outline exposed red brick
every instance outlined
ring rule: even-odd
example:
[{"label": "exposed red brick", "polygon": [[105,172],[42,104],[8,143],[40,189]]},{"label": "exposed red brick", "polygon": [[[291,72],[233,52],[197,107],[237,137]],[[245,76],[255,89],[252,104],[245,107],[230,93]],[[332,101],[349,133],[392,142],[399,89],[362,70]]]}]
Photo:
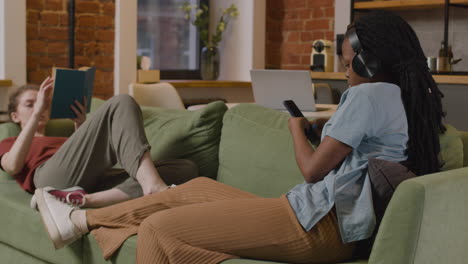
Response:
[{"label": "exposed red brick", "polygon": [[105,56],[96,56],[95,61],[95,65],[100,68],[105,69],[113,69],[114,65],[113,57]]},{"label": "exposed red brick", "polygon": [[60,21],[60,17],[61,15],[57,13],[43,12],[42,12],[40,17],[41,21],[41,25],[59,25]]},{"label": "exposed red brick", "polygon": [[75,66],[78,67],[87,66],[91,66],[91,59],[90,61],[89,57],[85,56],[75,56]]},{"label": "exposed red brick", "polygon": [[303,9],[305,10],[300,10],[299,13],[299,19],[305,20],[311,18],[312,14],[312,10],[310,9]]},{"label": "exposed red brick", "polygon": [[76,2],[76,12],[79,13],[89,13],[98,14],[100,11],[100,4],[96,2],[80,0]]},{"label": "exposed red brick", "polygon": [[38,26],[37,24],[27,24],[27,38],[28,40],[33,39],[37,39],[39,37],[39,33]]},{"label": "exposed red brick", "polygon": [[323,39],[333,37],[334,5],[335,0],[269,0],[266,7],[267,15],[266,22],[267,26],[266,35],[266,67],[276,68],[301,69],[309,69],[311,48],[312,42],[317,39]]},{"label": "exposed red brick", "polygon": [[269,18],[271,18],[273,20],[279,20],[284,18],[285,16],[285,11],[283,10],[272,10],[269,14]]},{"label": "exposed red brick", "polygon": [[110,2],[107,2],[102,5],[102,8],[103,14],[114,16],[115,16],[115,5],[114,1]]},{"label": "exposed red brick", "polygon": [[113,56],[114,54],[114,43],[112,42],[105,43],[101,42],[97,44],[96,56],[97,55],[106,55]]},{"label": "exposed red brick", "polygon": [[333,31],[328,31],[330,32],[326,32],[325,35],[325,39],[327,40],[331,40],[331,41],[335,40],[335,36]]},{"label": "exposed red brick", "polygon": [[97,54],[97,50],[98,48],[96,42],[89,42],[85,44],[84,45],[84,54],[91,57],[91,56],[95,56]]},{"label": "exposed red brick", "polygon": [[288,8],[293,8],[297,9],[306,7],[306,0],[285,0],[285,6]]},{"label": "exposed red brick", "polygon": [[61,54],[68,53],[68,42],[60,42],[56,41],[54,42],[49,42],[48,45],[48,53],[51,54]]},{"label": "exposed red brick", "polygon": [[113,28],[114,26],[114,20],[113,16],[103,15],[98,15],[100,16],[96,16],[96,26],[100,28]]},{"label": "exposed red brick", "polygon": [[300,39],[301,33],[299,32],[289,32],[288,35],[287,40],[289,43],[298,42]]},{"label": "exposed red brick", "polygon": [[98,30],[97,33],[97,40],[100,41],[111,41],[113,42],[115,37],[115,33],[112,29],[112,31],[108,30]]},{"label": "exposed red brick", "polygon": [[324,12],[322,8],[314,8],[313,11],[313,18],[320,18],[324,17]]},{"label": "exposed red brick", "polygon": [[60,25],[63,26],[68,26],[69,24],[69,15],[67,14],[64,14],[60,15]]},{"label": "exposed red brick", "polygon": [[44,79],[48,76],[48,72],[45,70],[38,70],[34,71],[28,72],[28,82],[34,84],[41,84]]},{"label": "exposed red brick", "polygon": [[298,55],[296,55],[290,54],[292,55],[288,55],[286,59],[286,63],[289,64],[300,64],[300,58],[302,58]]},{"label": "exposed red brick", "polygon": [[312,35],[312,39],[315,40],[320,39],[324,39],[325,37],[325,33],[322,31],[315,31],[317,32],[313,32]]},{"label": "exposed red brick", "polygon": [[334,18],[334,7],[328,7],[330,8],[326,8],[325,11],[325,17]]},{"label": "exposed red brick", "polygon": [[27,44],[27,49],[28,53],[43,53],[47,52],[46,47],[47,47],[47,43],[45,41],[41,40],[29,40]]},{"label": "exposed red brick", "polygon": [[29,10],[27,12],[27,23],[37,24],[40,18],[40,13],[39,11]]},{"label": "exposed red brick", "polygon": [[27,0],[26,5],[27,9],[33,9],[39,11],[43,9],[43,0]]},{"label": "exposed red brick", "polygon": [[76,31],[75,36],[77,41],[94,41],[96,38],[96,31],[92,29],[78,28]]},{"label": "exposed red brick", "polygon": [[109,80],[113,80],[113,72],[106,71],[96,70],[96,80],[100,80],[98,81],[101,82],[105,83]]},{"label": "exposed red brick", "polygon": [[331,21],[328,19],[317,19],[315,20],[311,20],[306,22],[305,25],[305,30],[329,30],[331,27]]},{"label": "exposed red brick", "polygon": [[70,67],[69,62],[69,60],[68,55],[63,55],[61,56],[57,56],[53,58],[53,64],[55,67],[59,67],[66,68]]},{"label": "exposed red brick", "polygon": [[287,11],[285,14],[285,19],[290,20],[294,20],[299,19],[299,11],[297,10],[290,10],[292,11]]},{"label": "exposed red brick", "polygon": [[44,55],[39,58],[39,64],[41,68],[45,70],[54,66],[54,62],[53,58],[49,55]]},{"label": "exposed red brick", "polygon": [[94,15],[79,15],[77,18],[77,26],[80,27],[95,27],[96,25],[96,16]]},{"label": "exposed red brick", "polygon": [[301,41],[306,42],[308,42],[314,40],[313,35],[313,33],[311,32],[301,32]]},{"label": "exposed red brick", "polygon": [[68,28],[62,27],[59,28],[55,27],[41,27],[39,33],[40,38],[44,40],[68,40]]},{"label": "exposed red brick", "polygon": [[303,22],[298,20],[285,20],[283,24],[283,30],[286,31],[292,31],[303,30]]},{"label": "exposed red brick", "polygon": [[280,42],[283,40],[283,36],[282,32],[278,32],[280,31],[276,32],[271,32],[273,33],[268,34],[268,39],[266,40],[270,41],[275,42],[275,41]]},{"label": "exposed red brick", "polygon": [[65,3],[69,1],[57,0],[44,0],[44,9],[49,10],[54,10],[58,11],[61,10],[65,10],[66,6]]},{"label": "exposed red brick", "polygon": [[312,8],[319,7],[327,7],[334,6],[334,0],[308,0],[307,5],[309,7],[314,7]]},{"label": "exposed red brick", "polygon": [[37,69],[39,64],[39,56],[37,55],[30,55],[28,56],[27,57],[27,70],[29,71],[33,71]]}]

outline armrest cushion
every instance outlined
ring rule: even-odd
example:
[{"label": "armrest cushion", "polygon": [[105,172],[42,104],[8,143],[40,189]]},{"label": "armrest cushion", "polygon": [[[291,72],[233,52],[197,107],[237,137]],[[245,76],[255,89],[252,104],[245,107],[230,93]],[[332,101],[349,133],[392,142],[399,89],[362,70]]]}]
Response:
[{"label": "armrest cushion", "polygon": [[377,235],[370,258],[370,263],[464,263],[468,258],[468,252],[465,247],[468,242],[468,210],[466,206],[468,199],[466,192],[468,188],[468,167],[454,170],[427,175],[408,180],[399,185],[390,202]]},{"label": "armrest cushion", "polygon": [[464,160],[464,167],[467,167],[468,165],[468,132],[460,131],[460,136],[463,142]]}]

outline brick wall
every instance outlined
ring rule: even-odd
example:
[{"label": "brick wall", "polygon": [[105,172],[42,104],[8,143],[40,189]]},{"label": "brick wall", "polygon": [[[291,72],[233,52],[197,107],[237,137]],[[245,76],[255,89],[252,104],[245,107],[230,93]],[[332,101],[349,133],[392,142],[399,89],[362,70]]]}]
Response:
[{"label": "brick wall", "polygon": [[[114,37],[115,0],[76,0],[75,45],[75,68],[83,66],[96,66],[96,71],[94,95],[103,98],[110,98],[113,94]],[[52,66],[69,68],[68,22],[69,18],[67,4],[69,0],[27,0],[27,62],[28,82],[40,84],[45,77],[50,75]]]},{"label": "brick wall", "polygon": [[317,39],[321,39],[334,40],[334,0],[267,0],[266,43],[266,68],[293,69],[309,69],[310,65],[310,55],[312,42]]}]

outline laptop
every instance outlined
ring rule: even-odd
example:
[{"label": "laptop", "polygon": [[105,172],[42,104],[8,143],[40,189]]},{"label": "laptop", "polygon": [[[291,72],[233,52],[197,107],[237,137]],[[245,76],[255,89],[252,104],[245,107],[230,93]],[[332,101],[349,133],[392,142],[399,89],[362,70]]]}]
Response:
[{"label": "laptop", "polygon": [[283,104],[283,100],[293,100],[302,112],[313,112],[317,111],[315,106],[314,93],[310,73],[309,71],[295,70],[250,70],[254,99],[256,104],[269,108],[277,110],[286,110]]}]

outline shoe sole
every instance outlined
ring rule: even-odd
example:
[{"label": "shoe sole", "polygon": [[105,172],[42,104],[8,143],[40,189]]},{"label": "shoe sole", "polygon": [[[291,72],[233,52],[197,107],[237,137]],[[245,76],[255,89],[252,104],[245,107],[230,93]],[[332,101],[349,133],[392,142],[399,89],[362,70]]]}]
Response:
[{"label": "shoe sole", "polygon": [[35,193],[36,197],[37,205],[40,212],[41,218],[45,226],[50,239],[51,239],[56,250],[57,249],[62,248],[66,243],[62,240],[60,234],[51,214],[45,202],[43,193],[40,189],[36,189]]}]

